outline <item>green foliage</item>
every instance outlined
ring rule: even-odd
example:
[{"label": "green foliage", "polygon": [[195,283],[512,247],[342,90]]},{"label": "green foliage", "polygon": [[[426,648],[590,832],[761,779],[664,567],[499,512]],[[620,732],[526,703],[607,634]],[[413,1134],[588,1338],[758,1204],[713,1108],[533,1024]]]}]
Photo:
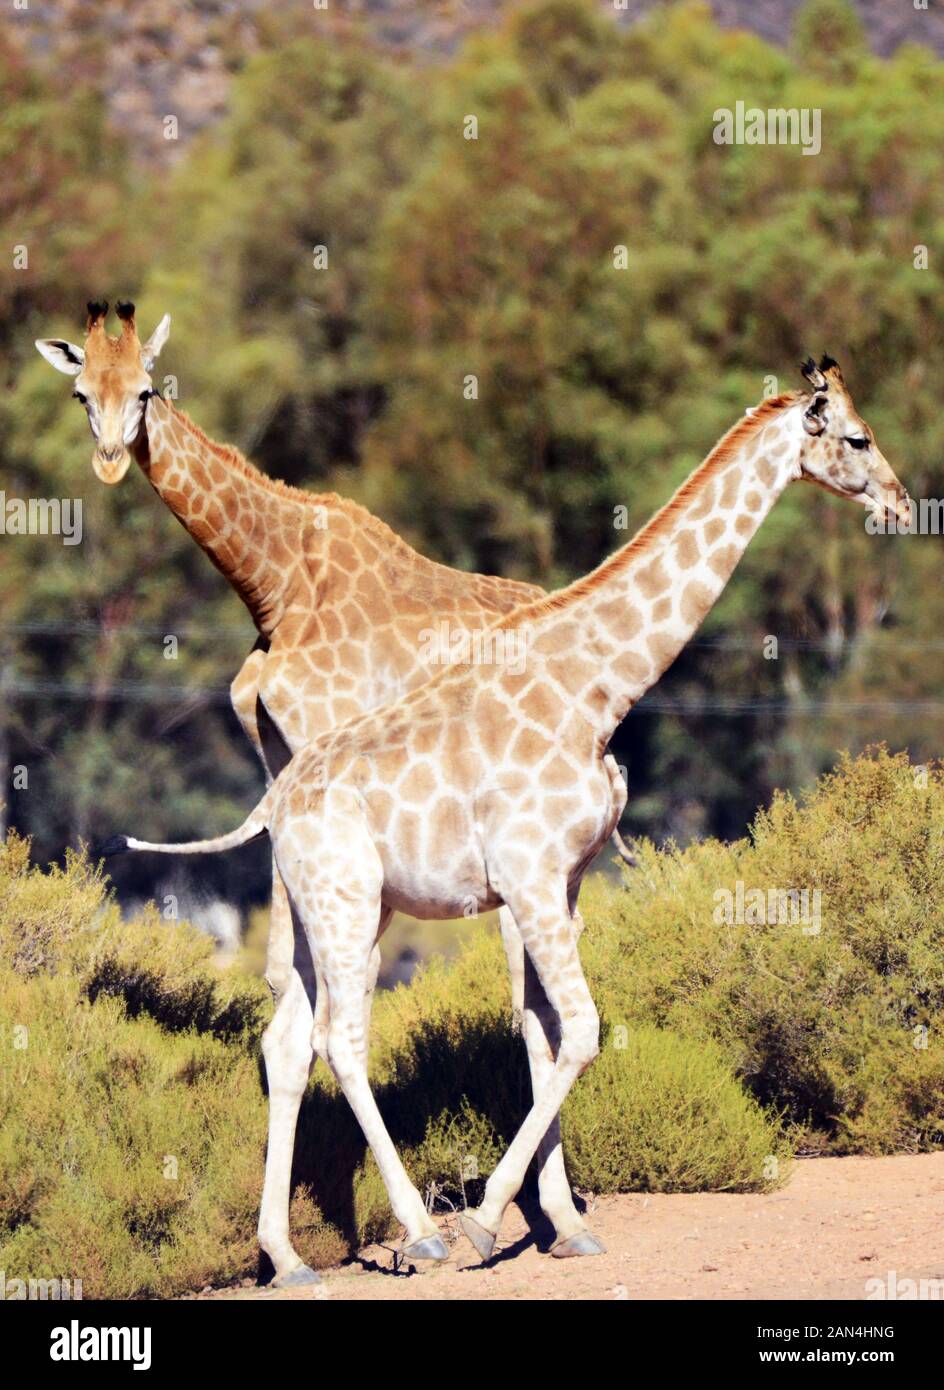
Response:
[{"label": "green foliage", "polygon": [[29,843],[12,831],[0,847],[0,964],[25,977],[71,971],[83,998],[93,1003],[101,996],[119,997],[129,1017],[147,1014],[167,1031],[209,1033],[224,1041],[256,1042],[262,1030],[261,1017],[269,995],[263,983],[237,966],[222,972],[214,963],[212,938],[187,926],[163,921],[152,906],[132,921],[124,921],[99,869],[84,856],[68,854],[64,870],[52,865],[47,873],[30,864]]},{"label": "green foliage", "polygon": [[[232,85],[229,117],[190,146],[171,173],[143,168],[108,126],[95,77],[48,85],[1,36],[0,219],[8,247],[27,245],[30,265],[3,278],[0,322],[9,389],[0,394],[0,447],[7,495],[83,498],[84,544],[5,536],[0,584],[0,777],[22,763],[30,775],[7,809],[58,869],[30,871],[26,843],[12,835],[0,853],[0,1028],[28,1027],[29,1045],[0,1070],[0,1266],[84,1277],[87,1293],[168,1293],[253,1271],[265,1110],[254,1049],[267,1011],[264,986],[240,963],[220,973],[205,940],[150,913],[123,923],[97,872],[63,847],[125,827],[131,806],[151,837],[188,837],[234,821],[258,791],[259,771],[227,707],[226,688],[256,636],[229,589],[134,472],[115,490],[93,480],[87,427],[64,382],[35,356],[35,336],[77,337],[88,295],[133,296],[145,331],[167,310],[175,326],[159,372],[176,375],[184,408],[278,477],[356,495],[425,551],[454,564],[558,583],[589,569],[626,536],[612,527],[615,505],[641,524],[773,375],[786,387],[801,356],[826,347],[842,361],[857,402],[914,497],[944,494],[941,284],[943,63],[915,46],[881,62],[866,52],[847,3],[813,0],[802,10],[792,55],[714,25],[703,6],[666,6],[650,23],[618,29],[592,0],[539,0],[437,66],[419,67],[367,44],[356,28],[287,42],[278,25]],[[762,1157],[782,1152],[772,1112],[812,1150],[875,1152],[938,1147],[944,1130],[944,1065],[936,1029],[941,1009],[940,770],[921,788],[903,759],[881,754],[843,766],[802,803],[780,795],[743,842],[645,852],[627,885],[587,884],[584,959],[606,1026],[604,1054],[577,1085],[564,1117],[569,1163],[587,1188],[764,1186]],[[944,738],[938,537],[867,538],[851,508],[798,488],[765,524],[704,632],[656,694],[738,704],[737,718],[640,712],[626,733],[633,827],[659,834],[738,833],[774,785],[800,786],[833,761],[836,746],[884,737],[928,763]],[[485,1174],[525,1111],[529,1089],[520,1040],[511,1033],[499,944],[482,931],[450,970],[437,965],[378,1004],[372,1070],[382,1107],[417,1182],[458,1203],[470,1153]],[[320,1264],[391,1225],[385,1197],[349,1109],[319,1069],[303,1109],[293,1222],[302,1256]],[[735,103],[822,109],[823,151],[714,144],[712,113]],[[822,891],[822,930],[715,922],[716,893],[737,883]],[[200,866],[240,896],[267,877],[265,855]],[[114,870],[125,888],[140,888],[148,869],[139,860]],[[766,633],[784,638],[777,662],[758,657]],[[164,660],[164,634],[180,636],[178,660]],[[312,268],[316,245],[328,247],[329,270]],[[467,114],[478,116],[478,140],[462,138]],[[178,1158],[180,1178],[163,1177],[165,1154]]]},{"label": "green foliage", "polygon": [[[0,1253],[9,1278],[82,1278],[84,1295],[109,1297],[166,1296],[247,1270],[255,1260],[255,1226],[265,1132],[265,1107],[253,1056],[207,1035],[166,1033],[152,1018],[129,1020],[119,999],[101,999],[92,1007],[83,1001],[76,978],[67,974],[26,979],[5,970],[0,973],[0,1012],[6,1057],[0,1077]],[[12,1050],[13,1028],[28,1029],[27,1046]]]},{"label": "green foliage", "polygon": [[709,1043],[698,1045],[670,1031],[643,1025],[630,1031],[623,1046],[617,1046],[611,1029],[599,1057],[574,1091],[565,1109],[564,1138],[570,1178],[575,1187],[597,1191],[693,1192],[698,1191],[757,1191],[776,1185],[789,1151],[786,1141],[773,1133],[769,1122],[733,1078],[721,1051]]},{"label": "green foliage", "polygon": [[105,888],[100,874],[77,855],[68,855],[64,871],[53,865],[47,874],[30,865],[28,841],[11,832],[0,847],[0,962],[23,975],[52,972],[74,951],[81,936],[94,928],[97,915],[105,906]]},{"label": "green foliage", "polygon": [[[710,840],[681,852],[643,847],[641,864],[620,889],[594,878],[582,899],[590,928],[584,962],[605,1009],[630,1024],[644,1019],[691,1039],[714,1039],[757,1099],[803,1131],[801,1142],[812,1150],[877,1153],[938,1148],[944,1137],[944,1047],[939,1027],[944,1005],[944,920],[934,892],[944,853],[944,771],[910,767],[907,757],[879,749],[854,761],[845,760],[801,802],[782,794],[754,822],[750,839],[727,845]],[[724,891],[734,895],[739,882],[748,890],[810,892],[808,919],[780,922],[778,909],[755,913],[763,920],[723,921]],[[812,893],[822,894],[817,924]]]},{"label": "green foliage", "polygon": [[853,4],[848,0],[806,0],[797,18],[795,29],[795,46],[798,58],[822,76],[851,77],[857,66],[865,60],[868,52],[864,29]]}]

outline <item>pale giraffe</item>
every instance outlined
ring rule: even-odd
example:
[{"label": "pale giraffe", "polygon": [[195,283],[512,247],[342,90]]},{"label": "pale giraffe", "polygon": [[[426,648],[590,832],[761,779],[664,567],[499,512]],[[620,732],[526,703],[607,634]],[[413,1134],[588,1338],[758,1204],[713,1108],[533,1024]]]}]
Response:
[{"label": "pale giraffe", "polygon": [[526,669],[452,668],[381,712],[359,717],[296,754],[240,829],[212,840],[165,847],[119,836],[107,849],[210,852],[237,846],[269,830],[278,866],[326,984],[315,1019],[313,1046],[332,1068],[373,1149],[411,1258],[446,1258],[445,1245],[393,1147],[371,1093],[366,1070],[363,995],[372,951],[394,908],[422,917],[460,916],[470,901],[483,911],[503,904],[511,909],[538,992],[526,1000],[525,1031],[534,1072],[534,1105],[487,1183],[479,1209],[462,1214],[462,1227],[483,1258],[491,1256],[505,1207],[521,1186],[530,1160],[550,1132],[554,1149],[544,1154],[539,1196],[557,1234],[554,1254],[591,1253],[599,1246],[575,1209],[567,1183],[556,1125],[559,1110],[573,1082],[598,1052],[598,1017],[579,962],[577,897],[582,875],[613,829],[618,812],[604,752],[616,726],[675,658],[721,593],[747,544],[790,480],[805,479],[906,523],[911,504],[855,408],[833,360],[803,364],[811,393],[790,393],[761,404],[731,429],[663,509],[624,547],[587,577],[500,620],[498,627],[529,633]]},{"label": "pale giraffe", "polygon": [[[230,689],[234,708],[271,781],[294,753],[325,732],[420,685],[435,667],[435,633],[444,621],[452,633],[472,632],[544,591],[533,585],[453,570],[423,558],[377,518],[338,495],[301,492],[260,474],[236,449],[214,443],[182,412],[155,391],[150,372],[169,335],[170,319],[166,315],[146,344],[139,342],[132,303],[116,306],[123,330],[116,338],[106,332],[107,304],[90,303],[84,347],[59,339],[37,340],[37,349],[55,368],[75,378],[75,396],[86,409],[96,444],[92,467],[103,483],[120,483],[134,456],[155,491],[241,596],[260,635]],[[311,1029],[317,987],[307,946],[296,943],[288,897],[273,861],[273,893],[266,973],[278,1007],[263,1040],[269,1093],[270,1125],[259,1225],[260,1243],[274,1264],[276,1284],[312,1281],[317,1277],[294,1252],[289,1233],[290,1178],[297,1115],[312,1064]],[[521,1014],[525,966],[508,913],[502,913],[502,931],[509,953],[516,1013]],[[379,947],[372,955],[365,1000],[366,1019],[380,961]],[[615,803],[623,806],[626,792],[611,758]],[[631,858],[615,832],[614,844],[625,860]]]}]

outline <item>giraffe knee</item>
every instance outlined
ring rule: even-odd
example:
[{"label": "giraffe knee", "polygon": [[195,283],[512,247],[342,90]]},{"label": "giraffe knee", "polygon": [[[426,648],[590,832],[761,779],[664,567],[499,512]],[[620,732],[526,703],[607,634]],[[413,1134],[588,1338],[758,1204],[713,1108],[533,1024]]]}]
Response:
[{"label": "giraffe knee", "polygon": [[311,1038],[311,1046],[313,1051],[326,1065],[330,1065],[330,1060],[328,1046],[328,1030],[325,1024],[316,1022],[312,1029]]},{"label": "giraffe knee", "polygon": [[363,1041],[362,1030],[358,1030],[356,1022],[338,1021],[330,1021],[326,1030],[326,1053],[329,1064],[341,1083],[352,1078],[358,1069],[360,1053]]},{"label": "giraffe knee", "polygon": [[290,988],[294,972],[294,940],[290,937],[286,938],[271,927],[266,960],[265,978],[277,1008]]},{"label": "giraffe knee", "polygon": [[280,1094],[300,1096],[307,1085],[311,1064],[311,1049],[306,1035],[291,1024],[287,1027],[277,1014],[263,1034],[261,1045],[266,1067],[266,1073],[270,1095]]},{"label": "giraffe knee", "polygon": [[599,1040],[600,1026],[598,1013],[592,1002],[578,1012],[563,1020],[561,1033],[560,1060],[566,1059],[570,1064],[576,1066],[579,1074],[583,1072],[599,1054]]},{"label": "giraffe knee", "polygon": [[559,1037],[556,1015],[552,1009],[553,1019],[547,1018],[530,1008],[525,1008],[522,1020],[522,1029],[528,1053],[533,1057],[555,1061]]}]

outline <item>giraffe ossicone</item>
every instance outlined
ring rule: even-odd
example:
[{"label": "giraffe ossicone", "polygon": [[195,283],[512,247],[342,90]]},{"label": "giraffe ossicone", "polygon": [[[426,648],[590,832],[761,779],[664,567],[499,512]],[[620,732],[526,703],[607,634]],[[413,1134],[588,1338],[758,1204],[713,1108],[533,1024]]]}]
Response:
[{"label": "giraffe ossicone", "polygon": [[593,1253],[598,1246],[573,1204],[563,1165],[557,1115],[574,1081],[599,1052],[599,1020],[578,959],[578,890],[586,869],[612,832],[617,816],[606,749],[617,724],[673,661],[719,596],[753,535],[791,480],[807,480],[860,504],[908,520],[909,498],[853,404],[836,363],[825,357],[802,368],[812,388],[764,402],[734,425],[664,507],[632,540],[591,574],[498,620],[530,629],[526,668],[451,667],[392,704],[333,729],[296,753],[240,828],[216,839],[174,846],[131,841],[132,848],[196,854],[232,848],[268,830],[279,871],[328,991],[314,1022],[313,1043],[341,1084],[374,1153],[409,1249],[430,1249],[438,1231],[391,1142],[367,1082],[364,1000],[375,942],[396,907],[422,918],[460,916],[465,899],[482,911],[506,905],[525,961],[524,1026],[532,1064],[534,1103],[505,1154],[489,1177],[480,1206],[466,1217],[466,1232],[484,1258],[491,1253],[503,1213],[539,1153],[541,1203],[555,1227],[558,1254]]}]

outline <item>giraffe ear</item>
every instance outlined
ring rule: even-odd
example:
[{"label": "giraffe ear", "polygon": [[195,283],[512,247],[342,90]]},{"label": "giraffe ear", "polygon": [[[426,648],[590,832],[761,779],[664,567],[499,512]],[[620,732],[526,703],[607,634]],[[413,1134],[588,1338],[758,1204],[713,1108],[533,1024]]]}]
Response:
[{"label": "giraffe ear", "polygon": [[800,372],[811,385],[815,391],[828,391],[828,381],[812,357],[808,357],[800,366]]},{"label": "giraffe ear", "polygon": [[75,376],[81,372],[84,365],[85,357],[84,350],[80,347],[63,340],[35,340],[35,346],[42,356],[57,370],[65,374]]},{"label": "giraffe ear", "polygon": [[803,419],[803,426],[807,433],[813,436],[817,436],[823,433],[828,422],[828,418],[826,414],[827,396],[824,392],[817,392],[814,396],[804,412]]},{"label": "giraffe ear", "polygon": [[156,359],[165,345],[169,335],[171,319],[169,314],[165,314],[146,343],[142,345],[141,352],[142,364],[146,371],[150,372]]}]

